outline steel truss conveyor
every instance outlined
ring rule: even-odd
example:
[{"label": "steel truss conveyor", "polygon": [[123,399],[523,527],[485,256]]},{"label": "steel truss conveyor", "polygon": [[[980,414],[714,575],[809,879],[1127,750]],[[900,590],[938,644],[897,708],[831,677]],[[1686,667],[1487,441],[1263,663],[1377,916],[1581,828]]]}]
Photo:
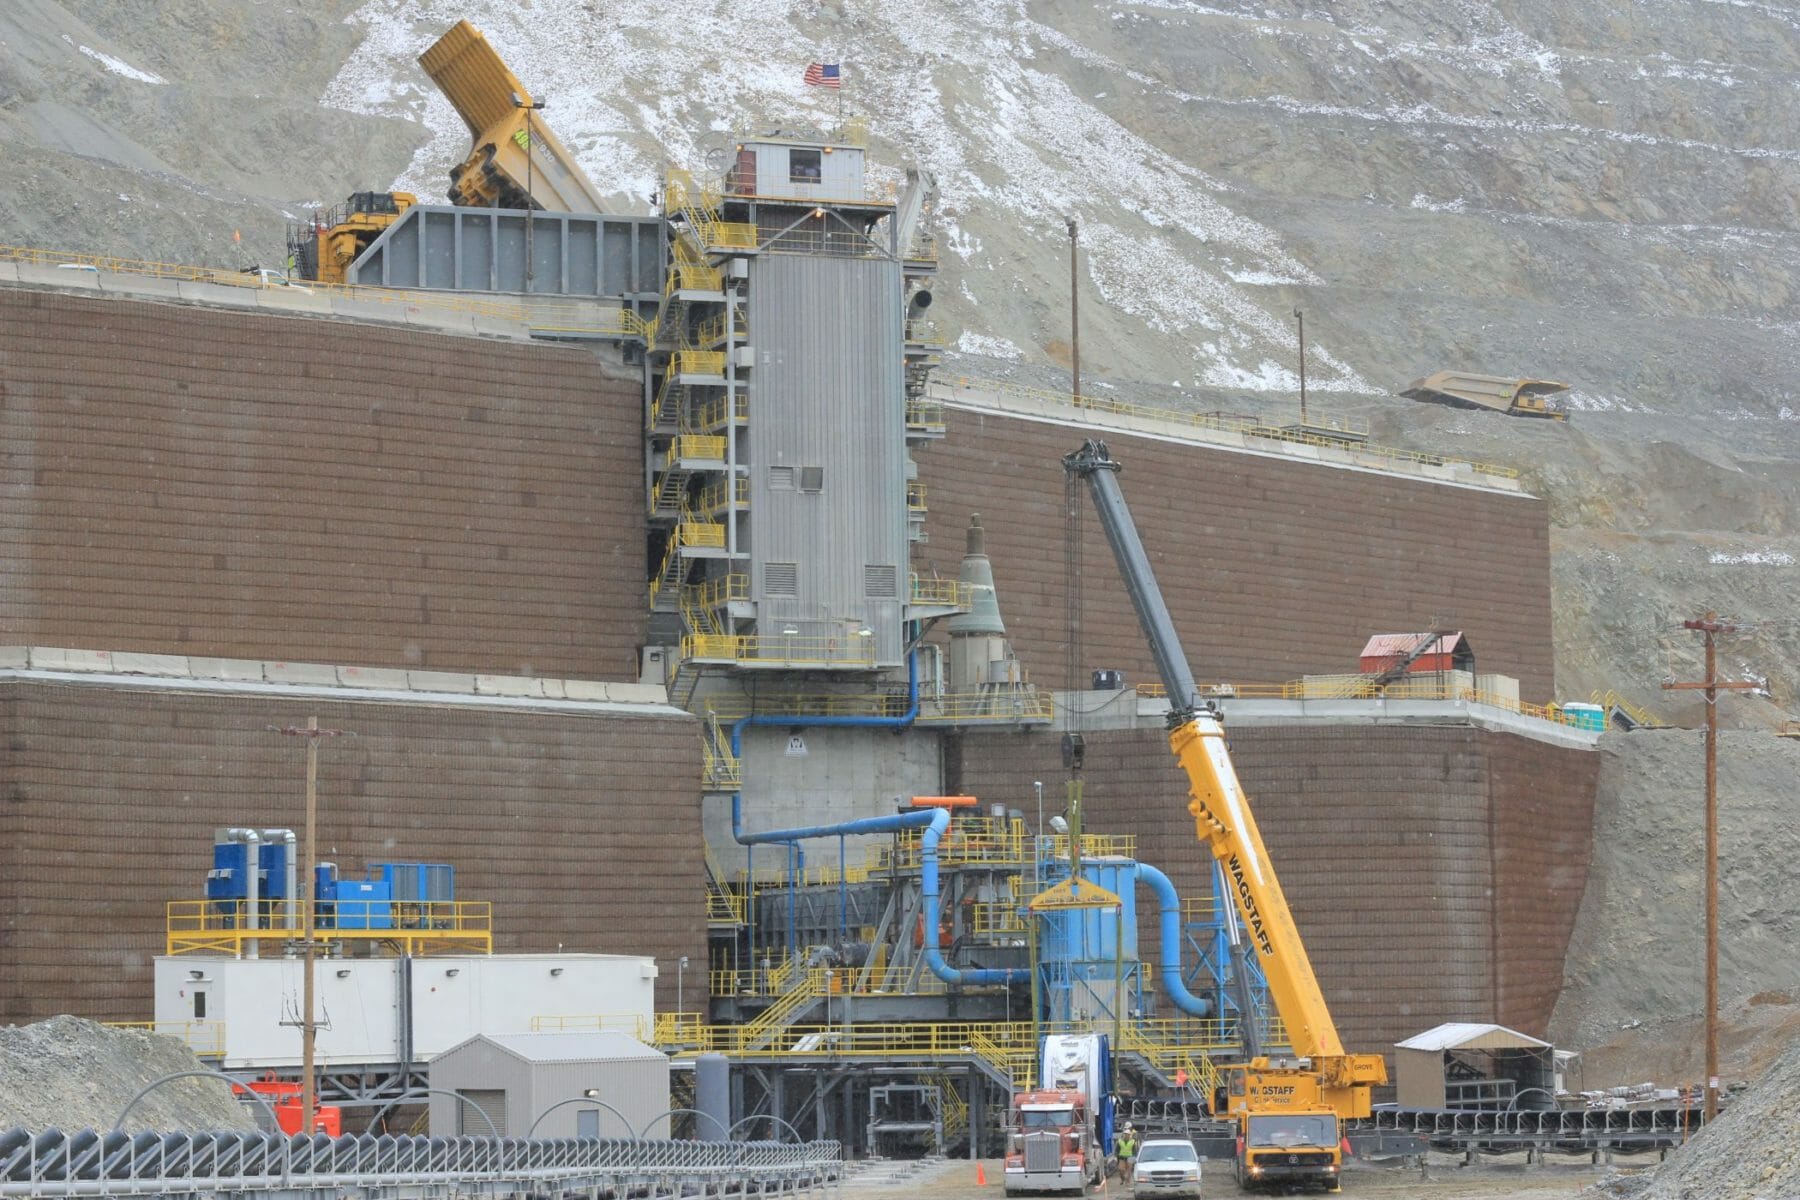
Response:
[{"label": "steel truss conveyor", "polygon": [[0,1196],[59,1197],[125,1196],[294,1198],[323,1196],[375,1200],[476,1194],[492,1199],[574,1193],[603,1200],[676,1200],[684,1196],[811,1196],[842,1183],[842,1155],[839,1143],[714,1142],[663,1140],[376,1136],[285,1136],[258,1132],[160,1133],[34,1132],[15,1127],[0,1133]]},{"label": "steel truss conveyor", "polygon": [[[1377,1108],[1370,1118],[1345,1123],[1345,1133],[1358,1153],[1382,1157],[1421,1153],[1427,1149],[1472,1155],[1523,1152],[1603,1155],[1663,1152],[1684,1143],[1702,1125],[1703,1113],[1698,1106],[1667,1106],[1650,1108],[1491,1111]],[[1148,1134],[1165,1132],[1193,1138],[1197,1145],[1215,1140],[1228,1144],[1234,1135],[1234,1125],[1213,1119],[1204,1102],[1195,1098],[1122,1098],[1120,1114]]]}]

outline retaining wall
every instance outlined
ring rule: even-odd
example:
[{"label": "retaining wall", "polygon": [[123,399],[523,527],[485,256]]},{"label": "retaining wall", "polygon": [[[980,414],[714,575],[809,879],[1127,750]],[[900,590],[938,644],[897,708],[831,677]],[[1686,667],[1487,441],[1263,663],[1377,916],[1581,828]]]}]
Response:
[{"label": "retaining wall", "polygon": [[640,384],[607,371],[595,351],[332,321],[0,288],[0,483],[10,530],[0,550],[0,624],[9,642],[97,649],[635,681],[646,616]]},{"label": "retaining wall", "polygon": [[[1547,505],[1529,496],[1438,484],[1396,475],[1324,466],[1047,421],[952,409],[947,409],[947,437],[916,452],[927,490],[929,544],[914,556],[955,578],[971,511],[981,513],[1002,612],[1016,650],[1039,684],[1064,688],[1067,663],[1063,457],[1089,437],[1103,437],[1124,467],[1122,485],[1197,676],[1204,680],[1280,682],[1307,674],[1353,671],[1369,634],[1425,630],[1439,619],[1467,633],[1481,671],[1517,676],[1524,697],[1540,703],[1553,697]],[[1079,688],[1094,668],[1122,668],[1133,681],[1157,680],[1144,640],[1084,485],[1079,496],[1083,625]]]},{"label": "retaining wall", "polygon": [[[11,749],[0,765],[0,1022],[25,1022],[63,1011],[106,1021],[151,1018],[151,957],[163,951],[166,900],[202,898],[216,827],[304,827],[304,741],[267,731],[318,715],[322,726],[355,732],[322,743],[319,784],[319,855],[353,877],[374,861],[427,861],[454,864],[459,899],[492,901],[496,952],[604,952],[706,962],[706,894],[699,821],[699,745],[693,720],[684,716],[583,716],[514,709],[456,709],[428,704],[286,699],[262,695],[223,696],[17,679],[0,681],[0,732]],[[659,1003],[674,1004],[675,971],[658,980]]]}]

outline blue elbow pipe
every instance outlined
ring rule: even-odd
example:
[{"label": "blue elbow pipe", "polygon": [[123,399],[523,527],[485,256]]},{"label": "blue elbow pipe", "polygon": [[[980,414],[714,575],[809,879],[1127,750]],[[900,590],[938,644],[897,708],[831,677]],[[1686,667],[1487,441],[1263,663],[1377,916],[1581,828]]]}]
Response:
[{"label": "blue elbow pipe", "polygon": [[922,837],[922,887],[925,963],[937,977],[951,984],[1006,984],[1026,981],[1031,977],[1029,968],[1007,969],[979,968],[958,970],[944,961],[938,942],[940,918],[937,848],[951,821],[951,811],[941,808],[934,811]]},{"label": "blue elbow pipe", "polygon": [[1137,865],[1138,879],[1150,886],[1158,899],[1160,910],[1160,972],[1164,990],[1175,1007],[1185,1014],[1198,1017],[1208,1017],[1213,1008],[1208,1000],[1193,995],[1187,986],[1181,970],[1180,901],[1172,881],[1157,867],[1140,861]]},{"label": "blue elbow pipe", "polygon": [[[743,730],[749,726],[908,728],[917,717],[920,701],[917,667],[917,649],[908,655],[908,709],[897,717],[843,716],[752,715],[741,718],[731,726],[730,749],[734,759],[741,759]],[[731,814],[733,836],[740,844],[749,845],[790,840],[796,837],[825,836],[834,833],[871,833],[906,827],[891,824],[868,828],[851,828],[862,822],[851,822],[846,825],[811,827],[821,832],[776,831],[760,834],[746,834],[742,827],[742,792],[733,792]],[[892,818],[880,817],[865,820],[887,821]]]}]

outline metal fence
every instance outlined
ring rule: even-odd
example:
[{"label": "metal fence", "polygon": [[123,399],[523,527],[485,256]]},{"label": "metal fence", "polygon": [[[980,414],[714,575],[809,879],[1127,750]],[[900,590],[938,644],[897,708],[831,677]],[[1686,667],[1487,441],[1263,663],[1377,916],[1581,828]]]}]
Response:
[{"label": "metal fence", "polygon": [[839,1142],[710,1142],[681,1140],[458,1138],[359,1135],[307,1137],[233,1131],[195,1133],[31,1131],[15,1127],[0,1133],[0,1196],[69,1196],[195,1194],[225,1195],[286,1193],[385,1195],[452,1194],[465,1190],[488,1195],[538,1194],[548,1190],[580,1190],[616,1198],[804,1194],[830,1188],[842,1179],[842,1151]]}]

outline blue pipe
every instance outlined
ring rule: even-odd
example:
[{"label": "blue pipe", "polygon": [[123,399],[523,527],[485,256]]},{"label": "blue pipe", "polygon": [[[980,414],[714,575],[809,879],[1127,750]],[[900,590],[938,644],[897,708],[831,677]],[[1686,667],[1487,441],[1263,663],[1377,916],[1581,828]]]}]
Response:
[{"label": "blue pipe", "polygon": [[1138,879],[1151,887],[1160,905],[1160,973],[1164,990],[1175,1007],[1185,1014],[1197,1017],[1208,1017],[1212,1010],[1210,1001],[1192,994],[1187,986],[1181,970],[1181,911],[1179,898],[1172,882],[1167,875],[1155,866],[1140,861],[1137,865]]},{"label": "blue pipe", "polygon": [[951,967],[944,960],[938,943],[940,930],[937,848],[951,821],[950,809],[941,808],[934,811],[922,838],[921,878],[924,928],[923,946],[925,963],[937,977],[950,984],[1008,984],[1030,979],[1030,968],[1003,969],[981,968],[961,970]]},{"label": "blue pipe", "polygon": [[[741,760],[742,731],[749,726],[906,728],[916,719],[920,705],[916,649],[908,655],[908,709],[898,717],[838,716],[752,715],[741,718],[731,726],[730,747],[733,758]],[[880,832],[905,826],[884,825],[879,828],[854,828],[862,822],[851,822],[845,825],[813,827],[823,832],[799,831],[775,831],[759,834],[745,834],[742,827],[742,792],[733,792],[731,813],[733,835],[740,844],[751,845],[838,833]],[[867,820],[885,821],[886,817]]]}]

